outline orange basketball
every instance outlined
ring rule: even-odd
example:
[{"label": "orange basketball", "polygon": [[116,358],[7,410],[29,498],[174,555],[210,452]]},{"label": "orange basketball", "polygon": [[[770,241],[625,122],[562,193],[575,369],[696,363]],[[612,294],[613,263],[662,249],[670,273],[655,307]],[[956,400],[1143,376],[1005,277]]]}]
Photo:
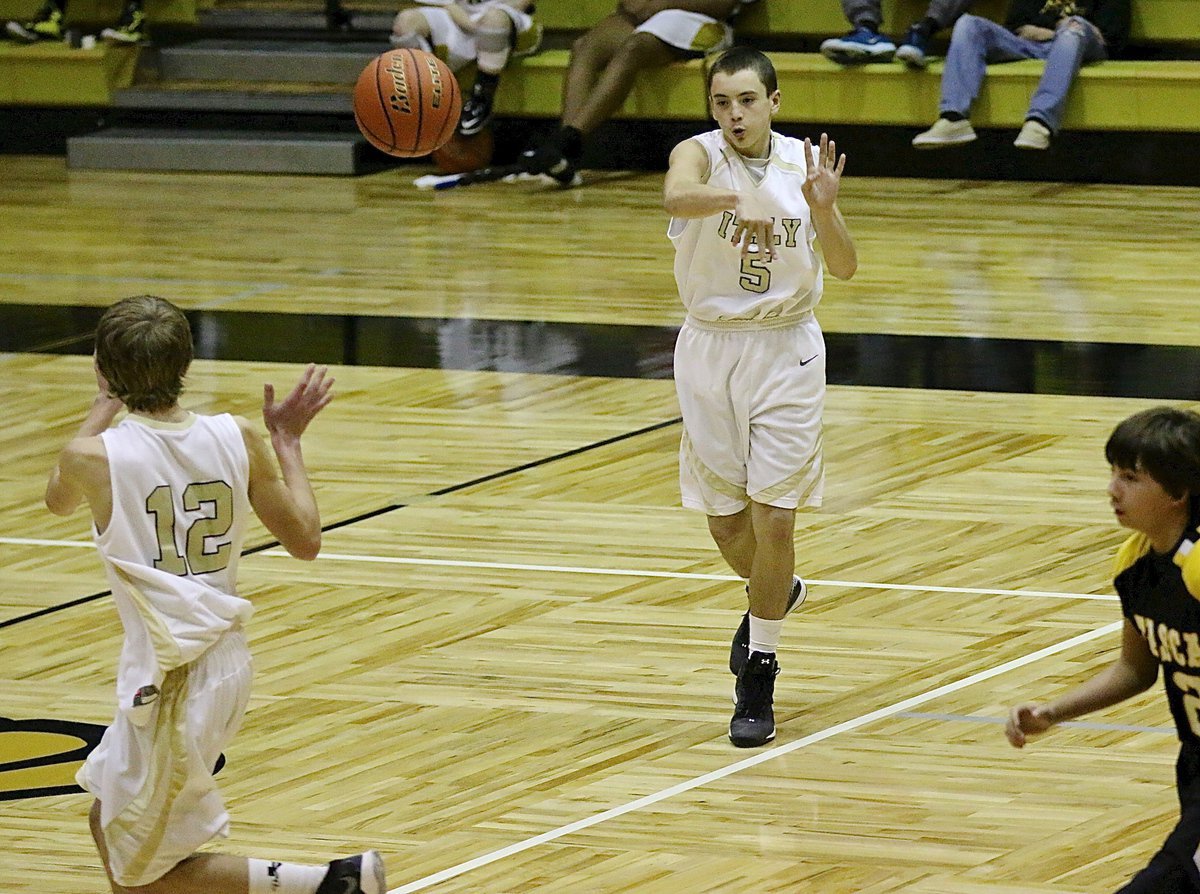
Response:
[{"label": "orange basketball", "polygon": [[467,137],[457,132],[443,145],[432,153],[432,160],[440,172],[448,174],[462,173],[486,167],[492,160],[495,148],[495,139],[490,127]]},{"label": "orange basketball", "polygon": [[434,55],[418,49],[402,48],[386,52],[370,62],[360,75],[355,86],[353,105],[356,124],[367,140],[378,149],[393,156],[410,157],[424,156],[446,143],[454,134],[460,119],[462,96],[458,82],[448,66]]}]

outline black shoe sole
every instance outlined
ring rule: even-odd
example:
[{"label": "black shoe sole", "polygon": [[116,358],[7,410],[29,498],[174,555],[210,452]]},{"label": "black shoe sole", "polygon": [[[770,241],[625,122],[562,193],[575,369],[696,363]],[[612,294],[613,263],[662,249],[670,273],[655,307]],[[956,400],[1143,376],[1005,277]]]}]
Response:
[{"label": "black shoe sole", "polygon": [[731,733],[729,736],[730,741],[735,747],[746,748],[760,747],[769,743],[775,738],[775,731],[773,730],[770,735],[764,738],[756,738],[736,737]]}]

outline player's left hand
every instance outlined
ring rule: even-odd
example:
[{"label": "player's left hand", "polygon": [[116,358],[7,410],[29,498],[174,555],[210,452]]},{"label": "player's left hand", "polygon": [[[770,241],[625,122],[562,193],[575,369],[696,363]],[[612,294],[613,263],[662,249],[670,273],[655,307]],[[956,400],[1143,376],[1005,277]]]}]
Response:
[{"label": "player's left hand", "polygon": [[838,157],[835,143],[823,132],[820,137],[818,158],[814,164],[812,143],[808,137],[804,139],[806,171],[806,178],[801,191],[810,208],[831,209],[836,203],[840,182],[840,178],[846,162],[845,153]]},{"label": "player's left hand", "polygon": [[273,435],[282,435],[298,439],[312,420],[332,399],[333,378],[326,378],[327,367],[309,364],[291,393],[282,402],[276,403],[273,384],[264,384],[263,418],[268,431]]}]

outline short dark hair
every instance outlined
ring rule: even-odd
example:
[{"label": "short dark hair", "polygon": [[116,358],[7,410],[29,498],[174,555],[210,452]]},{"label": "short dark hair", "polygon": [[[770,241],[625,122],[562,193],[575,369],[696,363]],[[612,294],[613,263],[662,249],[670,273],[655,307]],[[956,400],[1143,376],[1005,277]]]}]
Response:
[{"label": "short dark hair", "polygon": [[99,321],[95,336],[95,357],[98,368],[108,383],[111,392],[131,410],[153,412],[168,409],[176,403],[183,389],[183,381],[193,358],[193,343],[189,323],[181,310],[165,299],[148,294],[122,299],[108,308]]},{"label": "short dark hair", "polygon": [[1186,494],[1193,498],[1200,498],[1200,416],[1193,412],[1163,406],[1135,413],[1117,425],[1106,443],[1105,455],[1110,465],[1121,469],[1146,471],[1175,500]]},{"label": "short dark hair", "polygon": [[706,95],[711,96],[713,78],[718,73],[731,74],[748,69],[755,72],[764,86],[768,97],[774,94],[778,88],[778,79],[774,65],[765,54],[756,49],[743,46],[736,46],[719,55],[708,68],[706,76]]}]

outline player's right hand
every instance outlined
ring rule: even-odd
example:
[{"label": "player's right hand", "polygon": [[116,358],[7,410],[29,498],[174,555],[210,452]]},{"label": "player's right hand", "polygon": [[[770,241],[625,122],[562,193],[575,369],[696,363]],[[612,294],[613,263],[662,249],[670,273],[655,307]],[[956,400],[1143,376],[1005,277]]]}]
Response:
[{"label": "player's right hand", "polygon": [[1005,729],[1005,734],[1010,744],[1016,748],[1022,748],[1026,743],[1028,736],[1042,733],[1049,729],[1054,723],[1045,706],[1029,703],[1012,707]]},{"label": "player's right hand", "polygon": [[742,257],[757,253],[762,261],[770,262],[774,260],[777,254],[774,241],[774,221],[765,211],[760,201],[752,193],[740,192],[735,210],[736,224],[732,237],[733,244],[741,246]]}]

